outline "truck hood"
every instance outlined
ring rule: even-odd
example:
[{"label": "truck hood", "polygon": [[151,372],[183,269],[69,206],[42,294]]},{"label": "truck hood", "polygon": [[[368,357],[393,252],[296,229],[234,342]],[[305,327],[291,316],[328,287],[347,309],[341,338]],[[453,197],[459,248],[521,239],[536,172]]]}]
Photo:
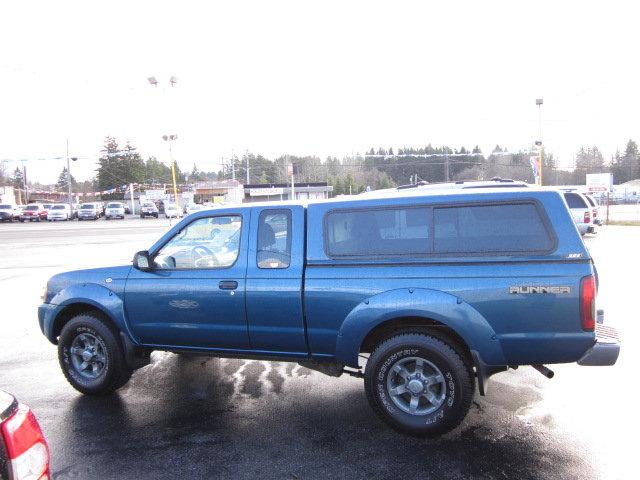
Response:
[{"label": "truck hood", "polygon": [[45,303],[50,303],[51,299],[63,290],[68,287],[75,284],[85,284],[90,283],[102,285],[118,294],[123,290],[126,279],[131,269],[131,265],[88,269],[65,272],[52,276],[47,283],[47,290],[45,298]]}]

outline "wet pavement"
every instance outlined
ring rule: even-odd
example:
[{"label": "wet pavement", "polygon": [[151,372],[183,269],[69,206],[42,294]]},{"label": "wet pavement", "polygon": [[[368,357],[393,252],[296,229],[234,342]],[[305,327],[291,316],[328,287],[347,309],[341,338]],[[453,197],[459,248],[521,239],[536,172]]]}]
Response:
[{"label": "wet pavement", "polygon": [[622,329],[624,346],[619,363],[613,368],[590,368],[573,365],[554,366],[556,377],[550,381],[529,367],[494,376],[487,397],[476,396],[472,409],[460,428],[435,440],[420,440],[395,433],[378,420],[367,405],[361,380],[349,377],[329,378],[294,364],[182,356],[156,351],[149,366],[135,372],[130,382],[114,396],[99,398],[81,396],[67,384],[57,365],[56,350],[39,332],[36,316],[39,294],[48,276],[58,271],[128,262],[135,251],[149,246],[167,227],[167,222],[129,220],[116,224],[0,225],[0,290],[3,303],[0,316],[0,388],[12,392],[35,410],[49,442],[55,479],[88,478],[279,478],[291,479],[326,478],[550,479],[635,478],[635,403],[638,348],[633,275],[638,269],[637,248],[640,243],[640,227],[607,227],[587,242],[597,262],[600,278],[599,308],[607,308],[607,322]]}]

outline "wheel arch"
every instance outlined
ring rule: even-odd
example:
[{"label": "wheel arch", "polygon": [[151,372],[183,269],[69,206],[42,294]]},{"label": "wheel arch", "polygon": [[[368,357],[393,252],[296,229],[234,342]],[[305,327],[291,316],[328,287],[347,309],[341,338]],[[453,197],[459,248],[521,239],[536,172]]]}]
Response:
[{"label": "wheel arch", "polygon": [[485,362],[492,365],[503,365],[505,361],[501,345],[491,325],[475,308],[453,295],[437,290],[404,288],[395,290],[386,291],[364,300],[347,315],[340,328],[336,345],[336,358],[349,366],[358,367],[358,355],[365,349],[371,348],[372,343],[393,332],[415,328],[431,331],[435,336],[445,337],[465,352],[477,351]]},{"label": "wheel arch", "polygon": [[469,365],[473,365],[473,360],[471,349],[462,336],[448,325],[434,319],[421,316],[406,316],[404,317],[398,317],[387,320],[379,324],[367,333],[360,345],[359,353],[372,353],[376,346],[386,339],[399,334],[411,332],[423,332],[439,339],[450,345],[464,358],[465,362]]},{"label": "wheel arch", "polygon": [[129,330],[125,318],[124,305],[122,300],[116,293],[102,285],[94,283],[73,284],[58,293],[51,299],[51,304],[56,305],[52,312],[45,318],[43,331],[50,341],[55,342],[65,324],[75,315],[86,312],[98,315],[111,326],[118,335],[123,332],[134,344],[138,343]]},{"label": "wheel arch", "polygon": [[63,306],[54,319],[51,329],[51,334],[52,338],[58,338],[66,323],[74,317],[81,314],[92,314],[97,316],[111,325],[115,330],[120,331],[115,322],[105,310],[91,303],[79,301],[80,302],[70,303]]}]

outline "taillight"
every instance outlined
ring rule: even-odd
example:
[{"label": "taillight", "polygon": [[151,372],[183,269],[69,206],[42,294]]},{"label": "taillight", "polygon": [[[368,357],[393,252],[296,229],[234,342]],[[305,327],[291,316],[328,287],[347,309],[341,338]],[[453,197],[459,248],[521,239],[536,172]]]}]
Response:
[{"label": "taillight", "polygon": [[597,216],[597,210],[593,210],[593,218],[595,219]]},{"label": "taillight", "polygon": [[596,306],[595,304],[596,298],[596,284],[594,276],[588,276],[583,278],[582,277],[580,289],[580,312],[582,328],[586,331],[595,331]]},{"label": "taillight", "polygon": [[49,450],[36,418],[28,407],[24,405],[19,405],[18,409],[2,426],[2,434],[6,447],[12,480],[42,480],[49,479]]},{"label": "taillight", "polygon": [[591,217],[590,218],[590,213],[589,211],[585,211],[584,215],[584,219],[583,223],[590,223]]}]

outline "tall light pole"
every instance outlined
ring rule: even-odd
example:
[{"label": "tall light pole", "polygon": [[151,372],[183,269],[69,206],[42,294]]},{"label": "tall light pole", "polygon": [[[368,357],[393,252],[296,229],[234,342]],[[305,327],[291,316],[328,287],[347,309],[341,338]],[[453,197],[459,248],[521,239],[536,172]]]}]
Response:
[{"label": "tall light pole", "polygon": [[538,107],[538,139],[535,143],[538,148],[539,152],[539,185],[542,186],[543,178],[543,161],[544,149],[542,139],[542,112],[543,98],[536,98],[536,104]]},{"label": "tall light pole", "polygon": [[[166,134],[162,136],[163,140],[168,142],[169,148],[169,154],[171,166],[174,196],[174,200],[176,204],[176,208],[177,212],[181,211],[180,207],[180,203],[177,192],[176,175],[176,163],[172,151],[172,142],[178,139],[177,134],[173,134],[167,135]],[[157,88],[159,83],[156,77],[152,76],[147,79],[151,86]],[[178,79],[174,75],[169,78],[169,84],[171,88],[176,86]],[[165,88],[161,88],[163,96],[164,97],[165,92]]]},{"label": "tall light pole", "polygon": [[180,212],[180,204],[177,192],[176,176],[175,161],[173,157],[172,150],[172,142],[177,140],[177,135],[173,134],[171,135],[163,135],[163,140],[168,142],[169,148],[169,154],[171,165],[172,179],[173,183],[174,199],[176,204],[176,208],[177,212]]}]

